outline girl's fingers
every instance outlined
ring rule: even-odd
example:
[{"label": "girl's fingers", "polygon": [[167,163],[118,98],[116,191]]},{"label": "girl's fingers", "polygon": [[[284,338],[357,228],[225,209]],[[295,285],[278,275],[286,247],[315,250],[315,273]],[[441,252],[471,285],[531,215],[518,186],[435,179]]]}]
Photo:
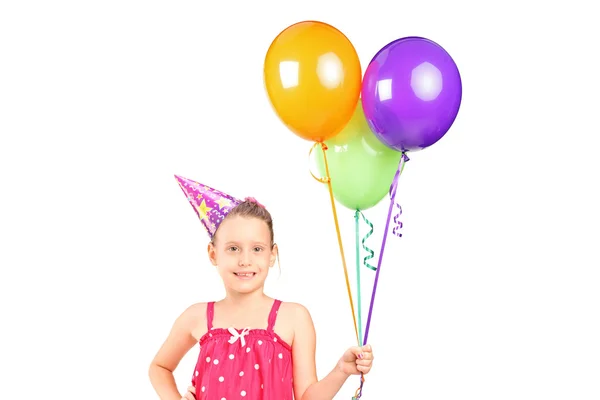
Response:
[{"label": "girl's fingers", "polygon": [[369,372],[371,367],[369,366],[358,365],[357,368],[357,370],[365,374]]},{"label": "girl's fingers", "polygon": [[182,399],[183,400],[195,400],[195,398],[194,394],[189,391],[187,392],[186,392]]},{"label": "girl's fingers", "polygon": [[372,360],[368,360],[362,359],[364,360],[356,360],[356,364],[362,366],[370,366],[372,364]]}]

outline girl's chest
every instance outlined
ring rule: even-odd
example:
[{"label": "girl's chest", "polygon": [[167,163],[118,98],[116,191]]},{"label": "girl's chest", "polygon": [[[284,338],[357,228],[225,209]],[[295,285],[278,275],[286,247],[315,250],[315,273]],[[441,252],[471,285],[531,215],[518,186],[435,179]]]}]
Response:
[{"label": "girl's chest", "polygon": [[243,334],[244,329],[234,328],[212,328],[209,332],[205,325],[199,324],[191,331],[194,338],[199,342],[213,337],[218,338],[217,343],[222,340],[221,336],[225,335],[228,342],[230,339],[242,342],[240,335],[247,341],[251,340],[253,338],[257,338],[257,340],[274,340],[275,342],[279,341],[290,348],[293,341],[294,335],[293,329],[282,325],[278,326],[273,330],[269,332],[267,329],[261,329],[257,328],[251,329],[246,328],[246,334]]},{"label": "girl's chest", "polygon": [[[217,329],[207,333],[200,342],[200,352],[196,369],[207,379],[212,376],[222,382],[231,374],[235,375],[235,383],[242,376],[250,377],[261,376],[269,371],[268,375],[272,375],[273,371],[288,371],[292,362],[291,347],[276,335],[259,330],[249,332],[246,336],[227,335],[223,329]],[[229,376],[230,381],[233,376]]]},{"label": "girl's chest", "polygon": [[230,328],[226,329],[222,328],[213,328],[202,336],[199,341],[201,350],[214,353],[227,353],[232,355],[249,354],[266,354],[291,351],[291,345],[283,338],[273,331],[269,331],[264,329],[240,329]]}]

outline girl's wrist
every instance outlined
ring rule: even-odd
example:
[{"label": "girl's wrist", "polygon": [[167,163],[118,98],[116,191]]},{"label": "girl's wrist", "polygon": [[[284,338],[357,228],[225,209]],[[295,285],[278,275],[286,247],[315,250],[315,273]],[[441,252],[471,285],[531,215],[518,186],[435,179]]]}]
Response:
[{"label": "girl's wrist", "polygon": [[345,371],[343,358],[340,358],[340,359],[337,364],[336,369],[337,372],[345,378],[348,378],[351,374]]}]

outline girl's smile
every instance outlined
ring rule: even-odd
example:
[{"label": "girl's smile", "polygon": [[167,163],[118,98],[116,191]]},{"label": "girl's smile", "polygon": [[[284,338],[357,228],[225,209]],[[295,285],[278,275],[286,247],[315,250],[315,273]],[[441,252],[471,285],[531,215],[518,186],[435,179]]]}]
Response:
[{"label": "girl's smile", "polygon": [[239,279],[244,280],[249,280],[253,278],[256,274],[255,272],[234,272],[234,276],[235,274]]}]

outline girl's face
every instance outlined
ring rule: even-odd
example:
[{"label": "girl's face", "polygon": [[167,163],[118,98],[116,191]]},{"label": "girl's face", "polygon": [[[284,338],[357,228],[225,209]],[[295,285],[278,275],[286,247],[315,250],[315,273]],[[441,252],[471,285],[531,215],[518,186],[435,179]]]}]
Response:
[{"label": "girl's face", "polygon": [[218,271],[224,282],[226,289],[241,293],[250,293],[262,288],[268,274],[268,270],[275,264],[277,249],[275,245],[271,246],[271,234],[267,224],[260,219],[251,217],[231,216],[222,222],[213,241],[208,248],[209,257],[213,265],[217,266]]}]

